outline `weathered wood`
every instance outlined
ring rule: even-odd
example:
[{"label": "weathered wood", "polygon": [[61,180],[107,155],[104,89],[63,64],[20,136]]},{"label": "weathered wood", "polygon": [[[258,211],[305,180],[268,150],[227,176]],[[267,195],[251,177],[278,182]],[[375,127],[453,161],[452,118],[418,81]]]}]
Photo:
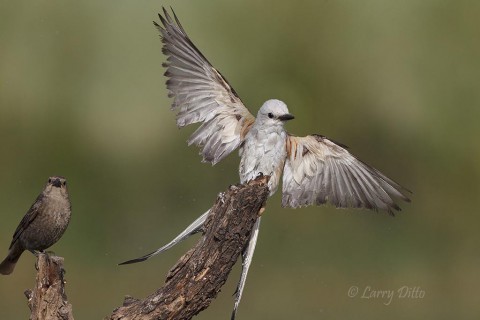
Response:
[{"label": "weathered wood", "polygon": [[65,293],[65,287],[63,263],[63,258],[46,254],[40,253],[37,258],[37,270],[36,283],[33,290],[26,290],[25,294],[28,300],[28,305],[31,311],[30,320],[73,320],[72,308],[71,304],[67,301],[67,297]]},{"label": "weathered wood", "polygon": [[112,314],[104,319],[114,320],[189,319],[208,307],[211,302],[215,298],[226,281],[233,266],[248,243],[252,229],[261,211],[264,207],[269,193],[267,185],[268,177],[260,177],[248,184],[232,186],[225,192],[219,195],[205,224],[204,233],[202,237],[194,247],[181,257],[168,273],[164,286],[143,300],[134,299],[128,296],[121,307],[117,308]]}]

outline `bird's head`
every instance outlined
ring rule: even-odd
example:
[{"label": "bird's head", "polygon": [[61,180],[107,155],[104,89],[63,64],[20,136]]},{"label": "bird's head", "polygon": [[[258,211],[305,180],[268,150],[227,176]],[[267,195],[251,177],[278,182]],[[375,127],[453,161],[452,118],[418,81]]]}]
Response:
[{"label": "bird's head", "polygon": [[68,194],[67,193],[67,182],[65,178],[60,176],[53,176],[48,179],[48,180],[47,184],[45,188],[45,192],[50,194],[51,193],[58,193],[64,195]]},{"label": "bird's head", "polygon": [[287,107],[285,103],[279,100],[275,99],[271,99],[266,101],[258,111],[257,120],[263,124],[278,125],[282,125],[286,121],[294,119],[294,116],[290,114]]}]

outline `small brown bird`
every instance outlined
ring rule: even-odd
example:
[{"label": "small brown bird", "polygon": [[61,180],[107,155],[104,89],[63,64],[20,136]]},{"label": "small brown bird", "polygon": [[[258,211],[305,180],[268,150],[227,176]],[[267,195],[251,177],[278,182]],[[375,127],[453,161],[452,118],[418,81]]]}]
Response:
[{"label": "small brown bird", "polygon": [[7,275],[13,272],[15,266],[23,251],[28,250],[35,254],[38,251],[43,251],[58,241],[65,231],[69,223],[71,216],[71,207],[66,184],[66,178],[55,176],[49,178],[45,188],[25,215],[21,221],[14,234],[7,256],[0,265],[0,274]]}]

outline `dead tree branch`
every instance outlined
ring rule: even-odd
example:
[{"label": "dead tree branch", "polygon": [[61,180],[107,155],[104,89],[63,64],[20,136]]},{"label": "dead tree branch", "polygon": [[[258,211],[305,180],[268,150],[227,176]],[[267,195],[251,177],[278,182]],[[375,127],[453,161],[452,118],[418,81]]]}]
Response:
[{"label": "dead tree branch", "polygon": [[269,193],[267,185],[268,177],[261,177],[245,185],[238,185],[230,187],[227,191],[219,195],[205,224],[203,236],[194,247],[181,257],[168,273],[164,286],[159,289],[144,300],[137,300],[130,297],[125,298],[124,304],[104,319],[115,320],[189,319],[208,307],[212,300],[216,297],[227,278],[233,266],[248,243],[252,229],[265,203]]},{"label": "dead tree branch", "polygon": [[[219,195],[204,225],[204,234],[197,244],[179,259],[169,272],[164,285],[144,300],[138,300],[126,296],[124,303],[105,319],[115,320],[189,319],[208,307],[215,298],[226,281],[233,266],[247,246],[254,225],[266,202],[269,193],[267,185],[268,177],[260,177],[248,184],[231,186],[227,191]],[[39,253],[37,260],[37,269],[36,284],[33,290],[25,291],[31,313],[30,320],[73,320],[72,307],[66,298],[63,263],[63,258]]]},{"label": "dead tree branch", "polygon": [[33,290],[26,290],[25,294],[28,300],[28,305],[31,311],[30,320],[73,320],[72,307],[67,300],[64,287],[65,283],[64,279],[63,258],[42,253],[37,256],[37,269],[36,284]]}]

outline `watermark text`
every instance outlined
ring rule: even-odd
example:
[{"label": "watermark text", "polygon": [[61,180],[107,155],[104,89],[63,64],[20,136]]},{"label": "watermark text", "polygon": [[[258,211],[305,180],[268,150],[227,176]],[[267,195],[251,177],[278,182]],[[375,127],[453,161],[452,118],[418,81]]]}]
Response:
[{"label": "watermark text", "polygon": [[365,287],[351,286],[347,292],[347,296],[351,298],[356,298],[370,300],[380,300],[385,305],[390,305],[394,299],[422,299],[426,296],[426,291],[419,286],[402,286],[398,288],[392,289],[385,289],[375,288],[369,285],[363,286]]}]

